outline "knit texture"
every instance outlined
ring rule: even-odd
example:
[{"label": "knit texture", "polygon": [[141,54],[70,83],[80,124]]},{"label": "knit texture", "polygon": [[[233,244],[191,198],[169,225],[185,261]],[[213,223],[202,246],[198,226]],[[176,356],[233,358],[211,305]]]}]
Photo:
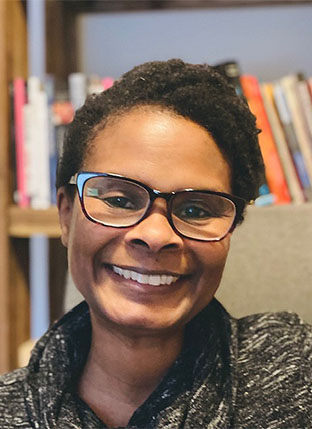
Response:
[{"label": "knit texture", "polygon": [[[238,320],[229,316],[222,306],[215,299],[187,325],[183,350],[157,388],[135,412],[129,421],[128,428],[195,429],[241,428],[290,429],[312,428],[312,327],[301,322],[297,315],[289,313],[265,314],[250,316]],[[34,349],[28,366],[0,377],[0,429],[16,428],[65,429],[74,428],[98,429],[107,427],[77,395],[76,386],[88,354],[92,332],[88,305],[83,302],[59,321],[39,340]]]}]

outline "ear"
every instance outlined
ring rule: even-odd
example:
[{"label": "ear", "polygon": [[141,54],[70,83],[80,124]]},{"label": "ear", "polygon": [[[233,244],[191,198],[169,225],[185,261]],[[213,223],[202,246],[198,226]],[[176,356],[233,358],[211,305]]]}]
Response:
[{"label": "ear", "polygon": [[59,220],[61,229],[61,238],[62,244],[66,247],[68,246],[69,234],[73,208],[74,202],[66,192],[64,187],[60,187],[57,192],[57,204],[59,216]]}]

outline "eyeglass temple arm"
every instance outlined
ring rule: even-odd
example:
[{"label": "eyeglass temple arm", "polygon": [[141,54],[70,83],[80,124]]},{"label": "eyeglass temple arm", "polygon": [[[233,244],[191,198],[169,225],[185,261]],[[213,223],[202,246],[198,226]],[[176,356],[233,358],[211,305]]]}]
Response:
[{"label": "eyeglass temple arm", "polygon": [[75,175],[71,176],[70,181],[69,179],[68,184],[75,185],[77,184],[77,172]]}]

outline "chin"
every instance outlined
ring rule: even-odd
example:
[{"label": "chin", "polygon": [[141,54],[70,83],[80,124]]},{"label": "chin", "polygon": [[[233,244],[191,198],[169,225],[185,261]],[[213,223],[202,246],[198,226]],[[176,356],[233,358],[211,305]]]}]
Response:
[{"label": "chin", "polygon": [[136,304],[134,309],[130,304],[126,311],[119,311],[122,309],[97,308],[96,313],[96,318],[101,320],[105,325],[115,329],[125,331],[134,334],[142,334],[148,332],[150,336],[153,333],[158,334],[163,333],[167,333],[175,331],[180,331],[191,318],[189,312],[186,313],[178,309],[173,310],[171,309],[164,309],[160,310],[158,306],[153,308],[139,308]]}]

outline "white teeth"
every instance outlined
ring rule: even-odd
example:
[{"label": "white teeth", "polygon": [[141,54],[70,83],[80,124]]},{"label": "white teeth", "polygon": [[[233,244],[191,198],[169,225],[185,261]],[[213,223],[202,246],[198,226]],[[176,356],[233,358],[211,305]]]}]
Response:
[{"label": "white teeth", "polygon": [[154,276],[149,276],[149,283],[152,285],[157,286],[161,284],[161,279],[160,275],[152,275]]},{"label": "white teeth", "polygon": [[148,284],[154,286],[164,285],[165,284],[170,285],[170,284],[175,282],[179,277],[180,276],[166,275],[164,274],[160,275],[156,275],[142,274],[135,271],[129,270],[125,270],[117,266],[112,266],[114,272],[118,274],[127,279],[130,279],[142,284]]}]

